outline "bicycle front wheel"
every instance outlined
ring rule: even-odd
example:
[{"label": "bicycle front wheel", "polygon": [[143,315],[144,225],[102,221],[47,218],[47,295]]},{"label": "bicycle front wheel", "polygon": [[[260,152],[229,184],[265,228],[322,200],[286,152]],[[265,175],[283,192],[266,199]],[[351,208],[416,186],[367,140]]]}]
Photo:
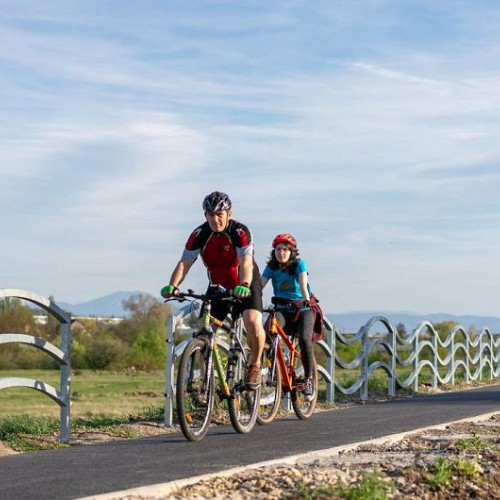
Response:
[{"label": "bicycle front wheel", "polygon": [[[245,376],[247,364],[244,360],[244,356],[240,355],[236,365],[233,370],[228,370],[227,382],[231,393],[228,401],[228,405],[230,420],[233,427],[238,433],[247,433],[252,430],[256,422],[259,410],[260,396],[260,386],[257,390],[247,389],[245,381]],[[248,347],[245,347],[245,358],[249,360],[250,351]]]},{"label": "bicycle front wheel", "polygon": [[267,424],[273,421],[279,409],[281,400],[282,390],[282,377],[280,369],[276,361],[274,349],[264,350],[261,361],[262,373],[262,381],[260,397],[259,413],[257,417],[257,422],[261,425]]},{"label": "bicycle front wheel", "polygon": [[210,424],[213,406],[214,384],[213,369],[207,380],[207,352],[208,346],[206,341],[199,339],[193,339],[186,347],[181,356],[178,370],[176,392],[177,413],[179,424],[184,435],[189,441],[200,441],[206,434]]},{"label": "bicycle front wheel", "polygon": [[291,393],[291,398],[292,406],[297,417],[302,420],[310,418],[314,412],[316,406],[318,390],[318,378],[317,365],[315,359],[313,365],[313,393],[312,397],[308,397],[304,394],[305,384],[305,375],[302,360],[298,357],[295,358],[294,375],[295,373],[294,387]]}]

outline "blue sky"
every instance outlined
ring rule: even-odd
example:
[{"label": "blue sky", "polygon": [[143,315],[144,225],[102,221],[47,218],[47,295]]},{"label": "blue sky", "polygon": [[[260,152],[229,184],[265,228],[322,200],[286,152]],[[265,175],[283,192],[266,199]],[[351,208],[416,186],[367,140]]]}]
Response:
[{"label": "blue sky", "polygon": [[[75,304],[121,290],[139,290],[154,294],[166,283],[190,231],[203,220],[201,201],[212,190],[225,190],[233,199],[234,217],[250,226],[256,242],[256,261],[263,267],[275,233],[293,232],[309,268],[311,285],[328,313],[370,310],[500,315],[498,300],[500,240],[500,4],[494,0],[250,1],[0,1],[0,130],[1,288],[21,288]],[[205,271],[200,261],[192,270],[185,285],[199,289],[205,285]]]}]

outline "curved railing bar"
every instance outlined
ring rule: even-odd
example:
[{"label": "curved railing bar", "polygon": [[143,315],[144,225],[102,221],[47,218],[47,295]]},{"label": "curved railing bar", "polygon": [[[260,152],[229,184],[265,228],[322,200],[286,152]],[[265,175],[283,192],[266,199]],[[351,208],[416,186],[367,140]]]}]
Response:
[{"label": "curved railing bar", "polygon": [[316,345],[324,352],[327,357],[332,357],[334,353],[333,352],[333,348],[329,346],[327,342],[325,340],[321,340],[322,341],[316,342]]},{"label": "curved railing bar", "polygon": [[361,386],[364,381],[362,378],[358,378],[352,385],[346,388],[342,386],[338,383],[335,380],[335,388],[340,392],[345,395],[351,395],[355,393],[359,390]]},{"label": "curved railing bar", "polygon": [[413,364],[416,358],[418,353],[414,351],[412,351],[410,355],[404,360],[401,359],[398,353],[396,353],[396,356],[397,364],[401,366],[401,367],[405,367],[409,366]]},{"label": "curved railing bar", "polygon": [[359,332],[361,333],[362,332],[368,335],[370,330],[376,323],[381,322],[387,329],[389,333],[394,333],[395,329],[389,320],[384,316],[374,316],[367,321],[364,326],[362,326]]},{"label": "curved railing bar", "polygon": [[335,334],[336,338],[338,338],[343,344],[347,345],[351,345],[356,343],[360,341],[365,334],[365,332],[361,331],[355,334],[343,334],[339,331],[336,331]]},{"label": "curved railing bar", "polygon": [[67,364],[66,355],[58,348],[49,342],[40,337],[36,337],[31,335],[11,333],[0,334],[0,344],[17,343],[32,345],[41,350],[49,355],[60,364],[63,365]]},{"label": "curved railing bar", "polygon": [[438,334],[433,325],[427,320],[423,320],[417,327],[414,332],[414,336],[421,335],[424,331],[428,331],[433,335],[437,336]]},{"label": "curved railing bar", "polygon": [[392,375],[391,366],[390,368],[389,364],[383,361],[376,361],[372,363],[369,366],[367,374],[368,378],[375,370],[379,369],[383,369],[390,377]]},{"label": "curved railing bar", "polygon": [[0,379],[0,389],[16,387],[25,387],[34,389],[47,395],[62,407],[66,407],[68,403],[62,393],[49,384],[34,379],[17,377],[8,377]]},{"label": "curved railing bar", "polygon": [[70,314],[65,311],[45,297],[25,290],[15,289],[0,289],[0,298],[17,298],[26,300],[36,305],[41,307],[54,316],[62,323],[70,323],[71,319]]},{"label": "curved railing bar", "polygon": [[347,363],[343,361],[337,356],[335,358],[335,362],[336,366],[338,366],[343,369],[354,369],[360,366],[361,362],[364,358],[364,354],[363,353],[359,353],[354,359]]},{"label": "curved railing bar", "polygon": [[328,383],[332,383],[332,375],[328,372],[326,368],[321,365],[318,364],[317,367],[318,371],[318,375],[322,375],[320,376]]},{"label": "curved railing bar", "polygon": [[389,354],[393,354],[394,352],[393,346],[389,343],[389,341],[382,339],[374,339],[367,343],[367,348],[366,352],[367,354],[371,352],[375,347],[379,347],[380,346],[384,347],[387,353]]}]

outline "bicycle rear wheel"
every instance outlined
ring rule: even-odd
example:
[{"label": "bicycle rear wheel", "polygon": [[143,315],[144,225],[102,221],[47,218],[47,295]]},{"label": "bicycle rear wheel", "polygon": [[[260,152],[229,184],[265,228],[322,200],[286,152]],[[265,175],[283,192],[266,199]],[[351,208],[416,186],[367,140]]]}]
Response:
[{"label": "bicycle rear wheel", "polygon": [[213,368],[207,384],[206,380],[207,366],[206,354],[208,346],[205,340],[195,339],[186,346],[181,356],[178,370],[176,392],[177,413],[179,424],[184,435],[189,441],[200,441],[206,434],[210,424],[213,406],[214,384]]},{"label": "bicycle rear wheel", "polygon": [[261,362],[262,370],[262,381],[260,397],[259,413],[257,417],[257,422],[261,425],[267,424],[273,421],[279,409],[281,400],[282,390],[282,377],[280,369],[275,358],[275,352],[272,348],[268,350],[264,349]]},{"label": "bicycle rear wheel", "polygon": [[[235,366],[233,371],[228,371],[227,381],[231,394],[228,400],[228,405],[230,420],[233,427],[238,433],[247,433],[252,430],[256,422],[259,410],[260,394],[260,386],[257,390],[248,389],[245,382],[246,364],[242,355],[240,355]],[[246,359],[249,359],[250,351],[248,347],[245,347]]]},{"label": "bicycle rear wheel", "polygon": [[291,398],[292,406],[297,417],[302,420],[310,418],[314,412],[316,404],[318,391],[318,374],[316,361],[314,361],[313,368],[313,376],[314,392],[312,398],[307,399],[304,393],[305,385],[305,375],[302,360],[298,357],[296,357],[294,371],[295,376],[294,387],[291,392]]}]

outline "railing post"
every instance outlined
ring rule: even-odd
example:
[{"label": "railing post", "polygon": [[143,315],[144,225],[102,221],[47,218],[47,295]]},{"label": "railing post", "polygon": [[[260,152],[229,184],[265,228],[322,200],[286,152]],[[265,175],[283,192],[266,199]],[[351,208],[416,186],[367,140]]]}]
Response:
[{"label": "railing post", "polygon": [[413,362],[413,376],[414,376],[412,384],[412,388],[413,392],[418,393],[418,378],[419,372],[418,374],[419,360],[419,342],[420,332],[416,332],[414,329],[414,335],[413,344],[414,354],[415,356]]},{"label": "railing post", "polygon": [[449,349],[451,350],[451,357],[449,357],[449,363],[451,363],[451,375],[450,384],[453,385],[455,384],[455,364],[456,366],[455,359],[455,349],[454,351],[455,344],[455,340],[454,336],[453,336],[449,345]]},{"label": "railing post", "polygon": [[494,377],[494,367],[493,363],[494,359],[493,356],[493,347],[494,347],[493,343],[493,339],[491,333],[489,333],[489,341],[490,351],[489,349],[490,355],[490,377],[488,378],[493,379]]},{"label": "railing post", "polygon": [[367,349],[368,337],[366,329],[363,333],[361,340],[362,368],[361,374],[362,382],[360,388],[360,400],[368,400],[368,356]]},{"label": "railing post", "polygon": [[61,365],[60,381],[61,399],[66,403],[60,407],[60,416],[61,422],[60,427],[61,431],[60,436],[60,441],[67,444],[70,440],[70,425],[71,407],[70,392],[71,370],[71,345],[72,341],[71,324],[71,318],[69,313],[65,313],[66,319],[65,323],[61,323],[61,350],[64,354],[65,363]]},{"label": "railing post", "polygon": [[438,358],[438,341],[437,337],[438,333],[433,330],[432,331],[432,335],[433,335],[432,339],[433,351],[433,371],[432,386],[435,390],[436,389],[438,385],[438,365],[439,367]]},{"label": "railing post", "polygon": [[326,401],[329,403],[334,403],[335,399],[335,369],[336,365],[335,361],[336,357],[336,331],[333,327],[327,329],[327,336],[326,340],[330,351],[332,355],[327,357],[327,371],[330,376],[331,382],[327,382],[326,391]]},{"label": "railing post", "polygon": [[484,335],[480,334],[479,351],[479,374],[478,379],[480,382],[483,378],[483,365],[484,367],[483,360],[483,355],[484,357],[483,350],[484,343],[483,341]]},{"label": "railing post", "polygon": [[166,318],[166,354],[165,377],[165,405],[164,420],[165,426],[169,428],[173,427],[173,401],[174,397],[175,369],[174,360],[175,362],[175,334],[176,316],[172,315]]},{"label": "railing post", "polygon": [[396,376],[396,336],[394,328],[391,323],[391,327],[389,333],[389,341],[391,348],[391,352],[389,356],[390,377],[388,383],[388,392],[389,396],[395,396]]}]

